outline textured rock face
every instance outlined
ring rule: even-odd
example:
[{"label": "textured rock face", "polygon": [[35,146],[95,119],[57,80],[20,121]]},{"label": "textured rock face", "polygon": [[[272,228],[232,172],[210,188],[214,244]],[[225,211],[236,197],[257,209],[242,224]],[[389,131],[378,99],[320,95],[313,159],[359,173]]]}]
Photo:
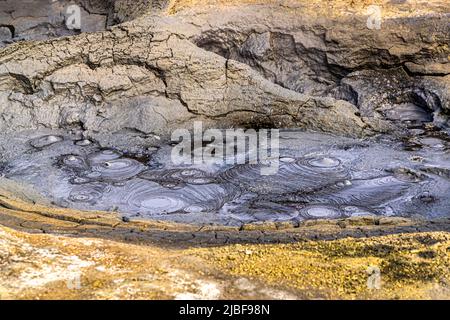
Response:
[{"label": "textured rock face", "polygon": [[[308,2],[294,1],[278,7],[275,2],[264,7],[254,4],[224,7],[219,12],[208,6],[179,9],[190,4],[178,1],[169,4],[170,16],[156,9],[164,7],[164,1],[147,4],[148,11],[143,17],[102,32],[38,43],[20,43],[7,46],[0,54],[0,105],[2,116],[0,127],[3,131],[43,127],[54,128],[74,127],[92,133],[112,133],[126,128],[137,132],[167,136],[173,129],[197,119],[215,126],[276,127],[298,127],[357,136],[383,132],[398,132],[411,125],[398,120],[397,112],[411,114],[410,118],[418,123],[433,122],[439,126],[447,126],[449,72],[448,67],[448,16],[438,10],[434,16],[389,18],[380,30],[366,29],[364,11],[346,15],[334,8],[328,16],[321,12],[311,15],[312,9]],[[376,81],[380,77],[365,73],[377,72],[386,77],[395,71],[404,82],[394,95],[390,92],[394,85],[389,81]],[[128,7],[126,1],[114,4],[121,19],[135,17],[120,10]],[[136,2],[134,8],[145,7],[145,2]]]},{"label": "textured rock face", "polygon": [[[315,96],[328,96],[347,101],[359,109],[361,117],[367,122],[382,121],[379,126],[372,124],[378,131],[384,126],[389,127],[393,124],[383,120],[392,120],[383,113],[383,109],[402,109],[396,106],[403,104],[413,104],[418,111],[412,113],[447,114],[449,109],[448,98],[449,52],[448,43],[450,39],[448,28],[448,19],[424,17],[393,19],[385,22],[380,30],[370,30],[364,26],[364,17],[347,16],[336,18],[312,20],[302,17],[278,14],[275,10],[272,15],[259,15],[253,20],[254,24],[245,24],[245,27],[230,18],[223,18],[222,24],[195,37],[195,42],[201,47],[228,58],[243,62],[250,66],[271,81],[293,91]],[[434,122],[432,117],[419,122]]]}]

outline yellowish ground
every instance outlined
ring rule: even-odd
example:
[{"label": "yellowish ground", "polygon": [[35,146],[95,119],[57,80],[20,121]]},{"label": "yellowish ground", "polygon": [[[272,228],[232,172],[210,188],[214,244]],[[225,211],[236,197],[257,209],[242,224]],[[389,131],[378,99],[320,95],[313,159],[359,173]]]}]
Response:
[{"label": "yellowish ground", "polygon": [[[136,245],[109,240],[24,233],[0,226],[0,299],[7,299],[259,299],[450,299],[450,233],[441,232],[395,235],[362,239],[344,239],[332,241],[309,241],[290,244],[252,245],[232,245],[198,248],[161,248],[158,244]],[[381,287],[377,288],[377,269],[381,278]]]},{"label": "yellowish ground", "polygon": [[[213,249],[194,250],[221,270],[237,276],[245,276],[281,286],[293,288],[305,296],[311,298],[363,299],[372,298],[395,299],[450,299],[450,233],[425,233],[422,234],[399,235],[358,239],[349,238],[335,241],[314,241],[284,245],[236,245]],[[378,276],[381,281],[379,290],[376,281]]]}]

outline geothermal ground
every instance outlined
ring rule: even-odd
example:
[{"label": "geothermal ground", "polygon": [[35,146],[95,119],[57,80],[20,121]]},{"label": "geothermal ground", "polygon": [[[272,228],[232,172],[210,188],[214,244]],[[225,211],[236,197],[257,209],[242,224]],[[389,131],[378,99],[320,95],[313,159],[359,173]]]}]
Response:
[{"label": "geothermal ground", "polygon": [[[186,1],[8,1],[0,2],[0,299],[358,299],[450,299],[450,47],[450,15],[447,1],[360,1]],[[171,156],[174,144],[170,137],[177,128],[189,129],[201,122],[204,129],[279,129],[279,155],[269,163],[278,165],[276,174],[260,175],[267,164],[210,163],[174,165]],[[69,4],[80,8],[81,26],[69,29]],[[369,5],[379,6],[382,19],[378,27],[371,27]],[[233,150],[233,159],[245,159],[249,154]]]}]

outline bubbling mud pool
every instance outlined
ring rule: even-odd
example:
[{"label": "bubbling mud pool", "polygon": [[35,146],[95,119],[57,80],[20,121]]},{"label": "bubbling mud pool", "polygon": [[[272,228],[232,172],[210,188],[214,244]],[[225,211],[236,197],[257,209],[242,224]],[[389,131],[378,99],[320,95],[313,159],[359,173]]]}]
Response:
[{"label": "bubbling mud pool", "polygon": [[310,219],[330,219],[366,215],[376,215],[433,218],[450,216],[450,143],[447,138],[423,133],[401,142],[382,137],[366,140],[343,138],[330,135],[282,129],[280,136],[279,170],[275,175],[261,176],[261,164],[228,165],[207,164],[174,166],[170,157],[172,148],[169,144],[147,149],[139,154],[132,154],[124,150],[103,148],[100,142],[78,137],[68,132],[26,132],[0,138],[2,153],[0,171],[3,179],[12,180],[37,191],[58,206],[86,210],[101,210],[121,213],[127,219],[154,219],[188,223],[234,225],[265,221],[289,221],[295,223]]}]

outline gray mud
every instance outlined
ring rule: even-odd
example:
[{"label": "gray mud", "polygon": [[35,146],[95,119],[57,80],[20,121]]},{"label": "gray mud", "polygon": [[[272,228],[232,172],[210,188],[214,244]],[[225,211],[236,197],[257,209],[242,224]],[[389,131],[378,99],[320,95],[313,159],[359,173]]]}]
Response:
[{"label": "gray mud", "polygon": [[290,221],[294,223],[310,219],[329,219],[370,215],[434,218],[450,217],[450,142],[446,137],[435,133],[420,132],[412,138],[406,138],[400,142],[384,137],[363,140],[283,129],[280,134],[280,167],[277,175],[261,176],[261,164],[230,165],[209,164],[174,166],[171,161],[171,145],[162,143],[156,146],[139,150],[122,148],[103,148],[114,144],[112,140],[98,141],[72,133],[60,131],[29,131],[0,137],[1,155],[0,173],[3,177],[34,189],[58,206],[87,210],[100,210],[118,212],[128,219],[152,219],[201,224],[237,225],[262,221]]}]

